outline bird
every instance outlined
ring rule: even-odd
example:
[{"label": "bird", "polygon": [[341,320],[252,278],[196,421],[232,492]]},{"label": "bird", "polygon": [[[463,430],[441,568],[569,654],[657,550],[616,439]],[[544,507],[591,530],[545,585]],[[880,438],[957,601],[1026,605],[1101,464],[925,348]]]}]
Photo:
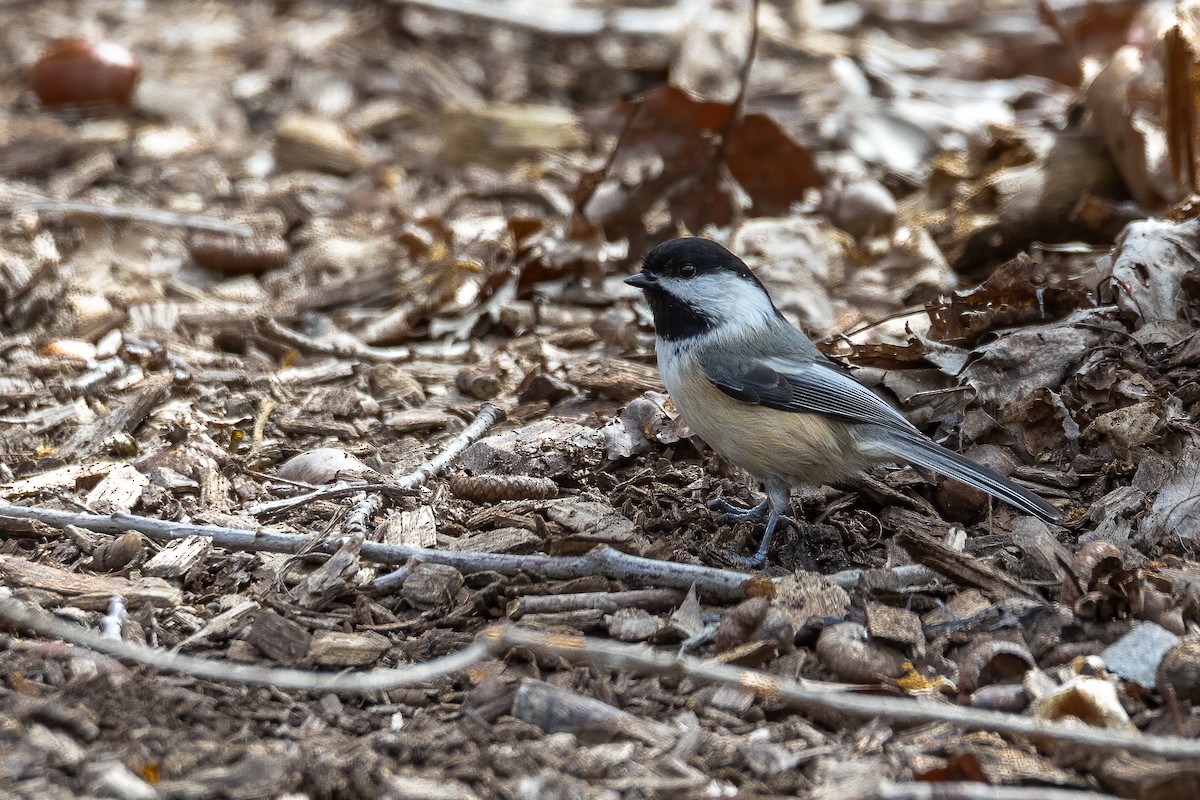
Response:
[{"label": "bird", "polygon": [[767,519],[761,543],[753,556],[731,555],[744,568],[759,568],[766,562],[773,534],[782,523],[799,528],[789,512],[793,486],[837,483],[877,463],[904,462],[951,477],[1050,523],[1060,518],[1060,511],[1041,497],[931,440],[890,404],[854,378],[845,367],[830,360],[778,310],[765,287],[743,260],[713,240],[686,236],[657,244],[644,258],[641,270],[623,282],[642,291],[650,309],[656,334],[655,348],[662,380],[683,421],[718,454],[763,482],[766,498],[748,509],[717,499],[708,504],[723,511],[718,522]]}]

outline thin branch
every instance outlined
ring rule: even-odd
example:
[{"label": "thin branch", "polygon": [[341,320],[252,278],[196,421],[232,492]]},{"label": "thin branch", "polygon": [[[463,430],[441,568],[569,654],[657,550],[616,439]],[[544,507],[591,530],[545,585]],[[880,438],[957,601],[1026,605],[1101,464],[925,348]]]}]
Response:
[{"label": "thin branch", "polygon": [[402,5],[433,11],[442,11],[472,18],[491,24],[532,31],[538,34],[554,36],[589,37],[608,32],[639,36],[671,37],[678,34],[686,17],[679,2],[662,8],[589,8],[569,5],[541,4],[534,6],[524,3],[497,2],[493,0],[403,0]]},{"label": "thin branch", "polygon": [[75,201],[42,200],[19,205],[16,210],[86,215],[112,219],[131,220],[172,227],[180,227],[248,237],[255,235],[254,229],[249,225],[229,222],[205,216],[170,212],[149,208],[104,205]]},{"label": "thin branch", "polygon": [[[744,599],[744,585],[755,577],[745,573],[703,566],[663,561],[630,555],[605,546],[598,547],[581,556],[566,557],[449,551],[364,541],[360,556],[376,563],[400,566],[415,558],[423,562],[450,565],[465,573],[494,572],[506,575],[528,573],[549,580],[563,580],[598,575],[646,586],[686,589],[695,583],[699,593],[717,602]],[[132,529],[160,542],[200,535],[211,539],[215,545],[236,550],[293,554],[312,552],[332,554],[338,550],[345,536],[332,536],[314,546],[309,537],[267,528],[248,530],[218,526],[181,523],[127,514],[102,515],[18,506],[0,500],[0,518],[37,520],[58,528],[73,525],[100,533],[119,534]]]},{"label": "thin branch", "polygon": [[346,532],[351,535],[366,535],[372,519],[382,508],[384,499],[383,495],[375,493],[363,493],[356,501],[344,525]]},{"label": "thin branch", "polygon": [[338,481],[332,484],[316,488],[302,494],[258,504],[244,509],[244,513],[257,517],[276,514],[306,505],[319,500],[330,500],[359,494],[365,491],[382,491],[386,486],[381,483],[371,483],[357,480],[355,481]]},{"label": "thin branch", "polygon": [[[408,667],[347,674],[334,674],[236,664],[152,648],[126,641],[109,639],[100,633],[58,619],[31,604],[10,597],[0,599],[0,618],[13,626],[61,639],[95,652],[158,669],[176,671],[216,681],[269,685],[286,689],[366,693],[421,683],[465,669],[490,655],[500,655],[513,648],[527,648],[533,652],[623,670],[683,675],[698,681],[734,687],[768,699],[781,700],[799,708],[905,723],[941,722],[977,730],[1075,743],[1104,750],[1118,750],[1170,758],[1200,758],[1200,741],[1060,723],[938,702],[855,694],[825,688],[748,669],[657,650],[652,647],[499,625],[484,630],[473,644],[452,655]],[[1003,800],[1023,800],[1023,796],[1013,795]]]},{"label": "thin branch", "polygon": [[509,618],[515,620],[529,614],[559,613],[585,609],[597,609],[609,615],[620,609],[636,608],[648,611],[676,608],[685,598],[683,591],[671,589],[643,589],[613,592],[596,592],[548,595],[526,595],[509,602],[506,612]]},{"label": "thin branch", "polygon": [[440,453],[411,472],[397,479],[381,483],[340,482],[331,486],[322,487],[298,496],[267,502],[245,509],[245,513],[255,516],[267,515],[298,507],[320,499],[328,499],[370,491],[394,492],[401,494],[409,494],[425,485],[431,478],[443,470],[464,450],[479,439],[495,424],[503,418],[503,412],[492,403],[484,403],[473,421],[448,443]]},{"label": "thin branch", "polygon": [[438,456],[422,464],[410,473],[390,483],[396,488],[403,490],[415,490],[427,483],[432,477],[443,470],[468,447],[480,438],[492,426],[504,418],[500,408],[491,403],[484,403],[475,419],[446,446]]},{"label": "thin branch", "polygon": [[739,90],[732,104],[729,120],[722,135],[722,140],[726,139],[733,125],[739,121],[743,115],[747,94],[751,69],[756,57],[759,39],[759,20],[760,0],[750,0],[751,34],[747,49],[747,53],[739,75]]},{"label": "thin branch", "polygon": [[1033,786],[994,786],[979,782],[911,782],[907,783],[884,783],[873,796],[874,800],[1119,800],[1118,796],[1090,791]]},{"label": "thin branch", "polygon": [[461,671],[489,656],[489,646],[482,642],[477,642],[449,656],[399,668],[350,673],[325,673],[294,669],[232,663],[226,660],[198,657],[151,647],[128,641],[107,638],[103,634],[59,619],[28,603],[12,598],[0,598],[0,619],[16,627],[65,641],[91,651],[156,669],[183,673],[199,678],[222,682],[273,686],[277,688],[319,692],[341,692],[365,694],[423,683]]},{"label": "thin branch", "polygon": [[413,355],[408,347],[398,347],[384,348],[368,345],[350,334],[340,332],[334,336],[320,338],[305,335],[285,327],[273,319],[265,319],[260,322],[260,332],[270,338],[284,343],[306,352],[372,362],[397,362],[409,360]]},{"label": "thin branch", "polygon": [[847,339],[890,321],[927,312],[939,306],[935,305],[905,308],[860,324],[859,326],[847,331],[835,332],[829,336],[827,340]]},{"label": "thin branch", "polygon": [[803,683],[757,671],[657,650],[646,645],[632,645],[575,635],[566,635],[499,625],[481,632],[480,639],[489,642],[497,654],[518,646],[542,655],[551,655],[615,669],[687,676],[698,681],[735,687],[767,699],[782,700],[801,709],[843,713],[854,717],[876,718],[903,723],[943,722],[969,729],[1077,743],[1106,750],[1119,750],[1171,758],[1200,758],[1200,741],[1060,723],[940,702],[832,691],[813,682]]},{"label": "thin branch", "polygon": [[928,586],[938,581],[941,576],[936,572],[921,564],[906,564],[883,570],[850,569],[823,576],[829,583],[848,590],[859,586],[864,580],[868,580],[872,589],[900,592]]}]

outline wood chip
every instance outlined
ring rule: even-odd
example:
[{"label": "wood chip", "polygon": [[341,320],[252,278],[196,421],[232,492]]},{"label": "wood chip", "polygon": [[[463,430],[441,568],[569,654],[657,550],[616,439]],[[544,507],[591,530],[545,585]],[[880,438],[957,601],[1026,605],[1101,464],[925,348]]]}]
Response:
[{"label": "wood chip", "polygon": [[377,526],[375,533],[379,540],[385,543],[398,546],[428,548],[436,546],[436,524],[433,506],[422,506],[414,510],[390,514]]},{"label": "wood chip", "polygon": [[317,665],[337,667],[358,667],[372,664],[389,648],[389,640],[382,635],[372,632],[362,632],[352,633],[329,631],[318,631],[313,635],[307,652],[308,660]]},{"label": "wood chip", "polygon": [[607,617],[606,624],[608,635],[620,641],[631,642],[647,641],[656,634],[662,626],[662,621],[659,617],[639,608],[622,608]]},{"label": "wood chip", "polygon": [[163,579],[181,579],[203,562],[212,550],[212,538],[197,536],[190,536],[186,538],[171,541],[158,553],[145,564],[144,570],[146,574]]},{"label": "wood chip", "polygon": [[402,586],[401,593],[405,600],[417,608],[430,608],[446,606],[453,602],[464,583],[463,575],[452,566],[438,564],[418,563],[412,569]]},{"label": "wood chip", "polygon": [[305,627],[284,617],[273,610],[264,608],[257,611],[253,622],[241,638],[254,646],[270,659],[285,664],[295,663],[305,656],[309,649],[312,635]]},{"label": "wood chip", "polygon": [[537,534],[523,528],[508,527],[475,533],[452,540],[449,549],[458,551],[494,553],[526,554],[536,552],[541,548],[542,540]]},{"label": "wood chip", "polygon": [[73,489],[79,481],[106,474],[118,464],[110,459],[105,459],[83,464],[66,466],[6,484],[0,484],[0,494],[11,500],[55,489]]},{"label": "wood chip", "polygon": [[209,641],[226,639],[238,633],[252,618],[255,612],[260,609],[260,604],[252,600],[245,600],[224,611],[212,618],[200,629],[177,644],[175,649],[180,650],[192,645]]},{"label": "wood chip", "polygon": [[608,704],[544,682],[527,678],[522,680],[513,702],[512,714],[519,719],[537,726],[547,733],[569,732],[589,741],[608,741],[624,738],[634,738],[652,746],[667,748],[674,742],[675,736],[669,726],[637,717]]},{"label": "wood chip", "polygon": [[99,451],[117,434],[131,431],[144,420],[149,412],[166,400],[170,393],[173,380],[169,377],[161,376],[146,379],[142,386],[129,393],[124,402],[113,411],[89,425],[80,428],[59,448],[58,455],[64,458],[83,458]]},{"label": "wood chip", "polygon": [[456,780],[441,778],[426,778],[409,775],[397,775],[388,779],[385,792],[381,795],[396,800],[478,800],[479,796],[466,784]]},{"label": "wood chip", "polygon": [[455,429],[462,426],[461,420],[446,412],[433,409],[419,408],[390,412],[384,415],[383,424],[397,433],[409,433],[446,428]]},{"label": "wood chip", "polygon": [[968,620],[989,610],[993,605],[978,589],[967,589],[956,594],[943,606],[926,613],[923,618],[923,623],[927,626],[941,625]]},{"label": "wood chip", "polygon": [[556,542],[555,552],[561,554],[584,552],[599,544],[606,544],[621,550],[635,554],[645,554],[651,550],[651,541],[639,531],[635,524],[606,504],[569,498],[546,502],[546,513],[550,521],[557,523],[569,531],[570,535],[567,539]]},{"label": "wood chip", "polygon": [[118,464],[88,494],[85,499],[86,505],[98,513],[130,513],[139,501],[143,490],[150,482],[149,477],[129,464]]},{"label": "wood chip", "polygon": [[174,607],[181,603],[180,591],[158,578],[143,578],[135,582],[125,578],[74,572],[36,563],[17,556],[0,555],[0,579],[8,586],[23,586],[41,589],[68,597],[68,605],[89,610],[105,610],[114,596],[122,596],[131,609],[147,604],[154,607]]},{"label": "wood chip", "polygon": [[881,603],[868,601],[865,605],[867,627],[871,636],[905,645],[912,654],[919,656],[925,652],[925,637],[919,617],[913,612]]},{"label": "wood chip", "polygon": [[461,467],[475,474],[512,474],[551,478],[560,476],[586,465],[600,464],[604,457],[604,436],[597,430],[574,423],[551,419],[545,419],[530,425],[483,439],[465,450],[460,457]]},{"label": "wood chip", "polygon": [[639,396],[648,391],[664,392],[658,369],[652,366],[618,358],[605,358],[568,369],[567,378],[569,382],[583,389],[594,391],[620,401],[627,401]]},{"label": "wood chip", "polygon": [[908,552],[914,560],[963,585],[977,587],[1001,599],[1018,598],[1041,600],[1037,592],[1006,573],[970,555],[956,551],[930,538],[904,530],[896,532],[894,541]]}]

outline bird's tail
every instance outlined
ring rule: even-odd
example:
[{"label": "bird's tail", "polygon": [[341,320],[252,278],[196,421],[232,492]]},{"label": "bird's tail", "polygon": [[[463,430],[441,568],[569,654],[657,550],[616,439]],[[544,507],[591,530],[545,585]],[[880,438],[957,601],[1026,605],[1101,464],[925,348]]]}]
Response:
[{"label": "bird's tail", "polygon": [[987,493],[1047,522],[1061,520],[1061,512],[1039,496],[1014,484],[994,471],[973,462],[960,455],[938,445],[930,440],[904,437],[900,442],[892,441],[889,449],[912,464],[940,473]]}]

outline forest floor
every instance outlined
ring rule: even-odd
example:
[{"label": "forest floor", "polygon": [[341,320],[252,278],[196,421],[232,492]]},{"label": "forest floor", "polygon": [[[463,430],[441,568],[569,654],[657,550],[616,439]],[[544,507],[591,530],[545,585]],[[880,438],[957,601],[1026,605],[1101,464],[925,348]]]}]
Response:
[{"label": "forest floor", "polygon": [[[1200,602],[1200,443],[1200,261],[1196,192],[1198,7],[1111,0],[999,2],[762,3],[755,26],[748,5],[479,2],[0,2],[0,407],[0,647],[0,795],[33,798],[909,798],[1193,798],[1200,787]],[[883,465],[850,484],[796,489],[798,529],[779,533],[763,571],[744,575],[729,554],[754,552],[761,526],[717,523],[709,498],[755,503],[760,489],[684,429],[657,376],[650,319],[639,293],[622,284],[651,245],[683,233],[711,235],[748,260],[785,314],[934,438],[1040,494],[1064,512],[1052,526],[914,469]],[[127,108],[44,109],[28,87],[33,75],[68,81],[70,67],[37,60],[55,37],[83,36],[127,46],[140,62],[140,84]],[[350,677],[450,656],[506,622],[534,638],[418,684],[372,691],[298,690],[237,679],[238,669],[286,667]],[[66,621],[157,658],[180,652],[218,665],[216,676],[140,665],[124,653],[33,632]],[[578,633],[621,651],[682,659],[657,668],[561,650]],[[762,689],[765,674],[792,689],[867,702],[855,712]],[[733,684],[701,674],[720,664],[744,670]],[[950,712],[999,711],[963,722]]]}]

